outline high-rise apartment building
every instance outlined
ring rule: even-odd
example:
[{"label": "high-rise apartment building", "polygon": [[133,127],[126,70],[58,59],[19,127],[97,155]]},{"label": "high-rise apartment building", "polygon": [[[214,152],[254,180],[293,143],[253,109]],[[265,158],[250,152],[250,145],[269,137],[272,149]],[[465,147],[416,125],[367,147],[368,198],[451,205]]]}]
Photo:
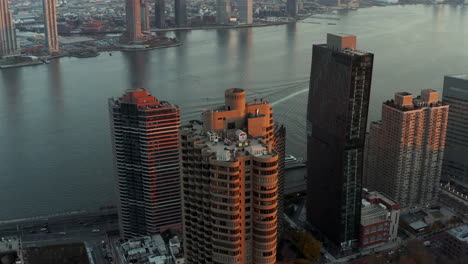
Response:
[{"label": "high-rise apartment building", "polygon": [[0,0],[0,57],[3,56],[13,54],[18,50],[18,47],[16,37],[16,29],[13,23],[11,11],[9,9],[9,5],[8,0]]},{"label": "high-rise apartment building", "polygon": [[239,22],[245,24],[252,24],[253,22],[253,0],[239,0],[238,4],[239,16]]},{"label": "high-rise apartment building", "polygon": [[181,210],[179,156],[179,140],[180,114],[177,106],[165,101],[160,101],[143,89],[128,90],[122,97],[115,99],[109,99],[109,104],[115,171],[117,179],[119,194],[119,216],[122,236],[126,238],[154,234],[172,228],[181,228]]},{"label": "high-rise apartment building", "polygon": [[192,121],[181,129],[182,199],[183,204],[184,250],[187,263],[209,263],[218,264],[243,263],[247,264],[258,263],[276,264],[276,252],[278,231],[279,203],[281,159],[279,152],[284,151],[277,145],[281,140],[278,135],[284,136],[284,127],[278,126],[275,133],[275,125],[273,121],[273,112],[269,103],[260,99],[246,104],[245,93],[242,89],[232,88],[225,91],[225,105],[202,112],[202,121]]},{"label": "high-rise apartment building", "polygon": [[231,5],[230,0],[217,0],[217,13],[216,20],[217,24],[226,24],[230,22],[231,14]]},{"label": "high-rise apartment building", "polygon": [[356,49],[356,37],[349,35],[339,35],[327,34],[327,44],[314,45],[313,50],[307,118],[307,213],[308,221],[312,224],[337,247],[343,250],[358,246],[361,209],[361,197],[363,166],[363,154],[367,122],[373,63],[373,54]]},{"label": "high-rise apartment building", "polygon": [[150,13],[150,5],[149,0],[143,0],[141,3],[141,30],[144,32],[150,32],[151,28]]},{"label": "high-rise apartment building", "polygon": [[187,26],[187,11],[186,0],[175,0],[175,20],[177,27],[182,27]]},{"label": "high-rise apartment building", "polygon": [[156,27],[159,29],[163,29],[167,28],[166,22],[165,9],[165,0],[156,0],[155,7],[155,13]]},{"label": "high-rise apartment building", "polygon": [[57,3],[56,0],[43,0],[43,5],[45,25],[45,46],[50,53],[55,53],[60,51],[58,36],[57,22],[56,7]]},{"label": "high-rise apartment building", "polygon": [[132,41],[137,41],[142,39],[142,31],[141,4],[141,0],[126,0],[126,19],[127,29],[126,36],[127,40]]},{"label": "high-rise apartment building", "polygon": [[439,186],[445,143],[449,106],[441,103],[437,92],[429,89],[422,91],[421,96],[415,97],[409,93],[403,92],[395,94],[395,98],[382,104],[382,121],[371,123],[367,152],[365,186],[372,190],[376,190],[385,194],[400,204],[402,208],[416,207],[429,205],[436,201]]},{"label": "high-rise apartment building", "polygon": [[450,105],[445,151],[442,170],[442,177],[446,177],[465,188],[468,188],[468,74],[445,75],[443,95],[443,103]]},{"label": "high-rise apartment building", "polygon": [[288,16],[292,17],[296,17],[298,13],[298,0],[287,0],[286,4],[286,8]]}]

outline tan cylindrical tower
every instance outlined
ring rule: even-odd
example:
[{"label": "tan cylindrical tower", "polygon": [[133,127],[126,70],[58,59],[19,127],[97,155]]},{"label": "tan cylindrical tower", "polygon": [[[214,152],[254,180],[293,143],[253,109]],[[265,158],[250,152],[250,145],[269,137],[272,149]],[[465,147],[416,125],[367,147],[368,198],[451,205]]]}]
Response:
[{"label": "tan cylindrical tower", "polygon": [[228,111],[231,110],[238,110],[242,112],[246,111],[245,110],[246,101],[245,96],[245,92],[243,89],[237,88],[230,88],[225,91],[225,106]]}]

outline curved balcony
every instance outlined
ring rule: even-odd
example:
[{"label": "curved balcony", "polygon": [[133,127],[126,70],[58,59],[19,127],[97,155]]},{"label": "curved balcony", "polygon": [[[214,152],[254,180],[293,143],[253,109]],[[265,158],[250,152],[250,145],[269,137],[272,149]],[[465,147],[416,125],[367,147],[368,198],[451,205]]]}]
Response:
[{"label": "curved balcony", "polygon": [[265,257],[261,256],[254,256],[254,263],[257,264],[267,264],[276,263],[276,254],[275,252],[270,256]]}]

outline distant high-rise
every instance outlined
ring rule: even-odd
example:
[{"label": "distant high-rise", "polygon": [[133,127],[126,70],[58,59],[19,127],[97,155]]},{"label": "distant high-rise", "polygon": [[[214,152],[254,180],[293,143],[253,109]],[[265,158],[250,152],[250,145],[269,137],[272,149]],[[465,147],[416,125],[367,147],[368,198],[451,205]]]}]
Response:
[{"label": "distant high-rise", "polygon": [[298,12],[298,0],[287,0],[286,7],[288,15],[288,16],[292,17],[296,17]]},{"label": "distant high-rise", "polygon": [[166,22],[165,7],[165,0],[156,0],[155,7],[155,13],[156,27],[159,29],[163,29],[167,28]]},{"label": "distant high-rise", "polygon": [[356,50],[356,36],[327,34],[327,44],[313,45],[312,67],[311,71],[307,118],[307,215],[309,222],[317,228],[332,242],[343,250],[356,247],[359,237],[363,164],[363,154],[367,122],[373,63],[373,54],[364,51]]},{"label": "distant high-rise", "polygon": [[430,205],[436,201],[438,191],[444,152],[449,106],[441,103],[438,98],[438,92],[429,89],[422,91],[421,97],[414,98],[411,94],[405,92],[397,93],[394,100],[386,101],[382,107],[382,121],[371,123],[367,152],[365,186],[372,190],[376,190],[385,194],[400,204],[402,208],[415,207]]},{"label": "distant high-rise", "polygon": [[150,8],[149,1],[147,0],[143,0],[143,1],[141,4],[141,30],[144,32],[150,32],[151,28],[150,13]]},{"label": "distant high-rise", "polygon": [[45,25],[45,46],[50,53],[55,53],[60,51],[58,36],[57,24],[56,5],[57,5],[56,0],[43,0],[43,5]]},{"label": "distant high-rise", "polygon": [[9,12],[9,7],[8,0],[0,0],[0,57],[7,55],[14,54],[18,49],[16,37],[16,30],[12,20],[12,15],[10,10]]},{"label": "distant high-rise", "polygon": [[445,154],[443,163],[442,176],[445,177],[461,185],[465,188],[468,188],[468,74],[445,75],[443,95],[443,102],[450,105],[446,142]]},{"label": "distant high-rise", "polygon": [[226,24],[230,22],[231,14],[231,5],[230,0],[217,0],[217,13],[216,20],[217,24]]},{"label": "distant high-rise", "polygon": [[281,157],[276,150],[281,139],[276,137],[280,135],[284,136],[284,127],[278,127],[276,131],[270,103],[262,100],[252,101],[246,104],[245,93],[242,89],[232,88],[225,91],[225,105],[202,112],[202,121],[192,121],[181,129],[182,189],[184,232],[184,251],[187,263],[224,263],[229,264],[240,263],[244,264],[263,263],[276,264],[276,251],[277,245],[279,208]]},{"label": "distant high-rise", "polygon": [[141,26],[142,21],[141,16],[141,0],[126,0],[126,17],[127,29],[126,36],[129,41],[134,41],[141,40],[142,36],[142,24]]},{"label": "distant high-rise", "polygon": [[182,27],[187,26],[187,13],[186,0],[175,0],[175,20],[177,27]]},{"label": "distant high-rise", "polygon": [[239,0],[238,4],[239,16],[239,22],[245,24],[252,24],[253,22],[253,0]]},{"label": "distant high-rise", "polygon": [[119,215],[121,231],[124,238],[154,234],[172,228],[181,229],[181,210],[179,156],[179,139],[180,115],[178,107],[165,101],[160,101],[143,89],[133,89],[126,92],[120,99],[109,99],[109,108],[114,158],[115,173],[117,178],[119,194]]}]

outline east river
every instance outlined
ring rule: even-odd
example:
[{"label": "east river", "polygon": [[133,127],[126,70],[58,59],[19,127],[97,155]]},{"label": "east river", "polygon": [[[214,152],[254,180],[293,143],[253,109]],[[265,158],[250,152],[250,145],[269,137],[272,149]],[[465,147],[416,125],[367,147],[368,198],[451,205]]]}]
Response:
[{"label": "east river", "polygon": [[230,87],[240,87],[246,90],[249,98],[264,98],[273,103],[275,120],[287,126],[287,152],[299,157],[305,157],[305,115],[311,59],[312,44],[326,42],[326,32],[342,32],[358,35],[358,49],[374,52],[375,59],[370,112],[370,121],[379,120],[381,103],[400,91],[416,93],[425,88],[441,90],[444,74],[468,72],[468,7],[440,5],[431,6],[415,5],[365,8],[333,15],[341,20],[310,19],[294,24],[246,29],[202,30],[168,33],[182,41],[182,46],[136,53],[114,52],[111,56],[103,52],[100,57],[84,59],[63,58],[44,65],[4,70],[0,71],[0,220],[51,214],[83,209],[94,210],[100,206],[116,204],[116,195],[112,164],[112,156],[107,104],[107,98],[121,96],[127,88],[143,87],[152,92],[157,98],[175,103],[181,107],[183,121],[198,118],[201,110],[223,103],[223,91]]}]

